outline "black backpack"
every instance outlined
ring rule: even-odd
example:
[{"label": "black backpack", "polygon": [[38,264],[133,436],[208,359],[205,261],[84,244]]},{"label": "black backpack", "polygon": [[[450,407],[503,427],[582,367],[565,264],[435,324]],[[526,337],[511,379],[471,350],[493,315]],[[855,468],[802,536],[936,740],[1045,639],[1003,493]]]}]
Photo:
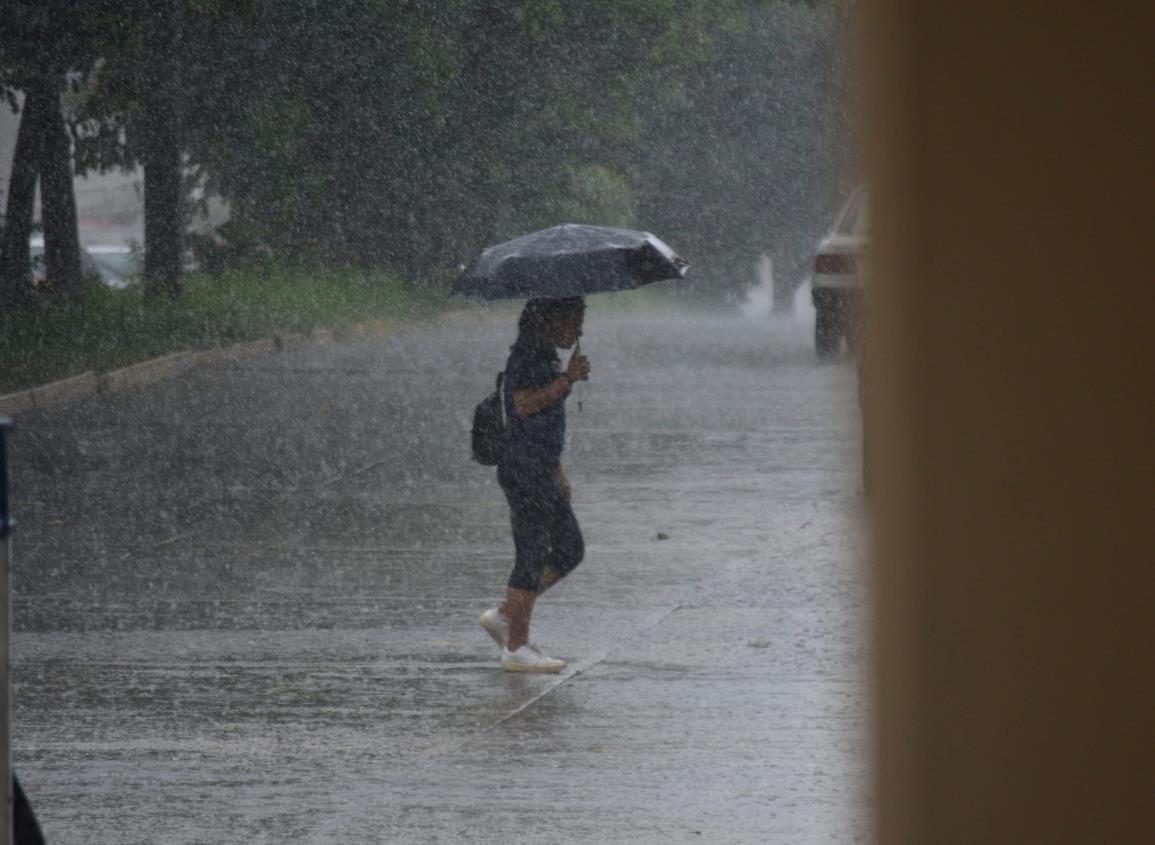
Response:
[{"label": "black backpack", "polygon": [[502,388],[504,373],[498,373],[496,381],[496,389],[475,407],[472,430],[472,455],[474,460],[485,466],[495,466],[500,460],[507,446],[508,438],[508,429]]}]

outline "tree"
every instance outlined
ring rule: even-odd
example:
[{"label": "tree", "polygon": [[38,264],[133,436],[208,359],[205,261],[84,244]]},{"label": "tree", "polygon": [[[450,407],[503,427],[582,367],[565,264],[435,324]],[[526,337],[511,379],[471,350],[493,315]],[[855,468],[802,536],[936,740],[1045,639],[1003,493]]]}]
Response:
[{"label": "tree", "polygon": [[14,160],[8,208],[11,219],[0,248],[0,288],[8,302],[26,299],[30,280],[28,240],[36,181],[40,177],[45,230],[45,262],[51,290],[68,294],[78,291],[81,283],[80,252],[75,200],[71,143],[61,105],[61,93],[71,78],[80,81],[97,59],[95,34],[110,3],[106,0],[96,0],[88,6],[62,0],[12,0],[0,10],[0,29],[6,36],[0,43],[0,92],[13,104],[16,90],[25,92],[25,112],[22,118]]},{"label": "tree", "polygon": [[188,154],[230,203],[235,217],[281,255],[349,264],[394,267],[419,283],[438,284],[484,243],[569,217],[633,222],[636,205],[627,167],[655,92],[638,93],[649,66],[681,62],[688,50],[675,48],[686,9],[706,9],[706,0],[619,3],[608,0],[448,0],[434,4],[400,0],[334,0],[324,6],[255,0],[246,7],[243,26],[224,15],[198,17],[189,28],[184,78],[188,104]]},{"label": "tree", "polygon": [[[145,168],[145,291],[176,297],[180,292],[182,260],[182,105],[184,100],[179,71],[183,58],[182,34],[187,17],[216,15],[229,4],[207,0],[94,0],[81,4],[62,0],[18,0],[3,11],[0,24],[21,36],[0,46],[0,88],[27,91],[31,102],[41,101],[32,92],[40,79],[56,78],[58,90],[69,79],[81,95],[76,114],[69,119],[76,142],[76,169],[82,172],[143,163]],[[39,168],[44,196],[46,259],[54,288],[75,289],[73,281],[79,277],[79,242],[76,232],[71,156],[57,89],[44,122],[30,122],[46,133],[38,147],[46,157]],[[13,252],[9,269],[28,263]]]},{"label": "tree", "polygon": [[190,36],[184,75],[189,113],[188,153],[231,204],[235,216],[279,254],[328,262],[393,267],[419,283],[439,285],[483,244],[570,219],[643,225],[665,235],[696,262],[695,287],[709,286],[723,294],[746,285],[759,252],[774,252],[786,280],[827,213],[838,152],[830,143],[838,117],[831,102],[837,16],[823,8],[758,0],[634,0],[448,0],[435,4],[390,0],[334,0],[323,7],[252,0],[242,26],[224,16],[198,19]]},{"label": "tree", "polygon": [[74,296],[79,292],[82,282],[78,220],[73,175],[71,141],[63,116],[59,86],[54,78],[41,78],[30,86],[29,96],[43,100],[45,109],[40,162],[42,209],[45,248],[44,257],[46,278],[53,292]]},{"label": "tree", "polygon": [[31,292],[31,276],[29,242],[32,230],[35,193],[47,120],[47,103],[33,91],[25,100],[15,146],[8,192],[5,222],[0,239],[0,307],[9,308],[23,304]]},{"label": "tree", "polygon": [[12,165],[5,229],[0,247],[0,295],[9,306],[27,299],[31,281],[29,239],[32,229],[33,205],[38,175],[41,187],[45,249],[44,256],[46,275],[52,291],[73,295],[79,290],[82,282],[77,214],[72,174],[71,142],[61,109],[60,82],[52,73],[27,77],[25,104]]},{"label": "tree", "polygon": [[80,172],[144,166],[144,279],[146,295],[178,297],[182,289],[184,106],[187,97],[182,85],[180,69],[186,59],[184,33],[191,18],[214,15],[225,0],[125,0],[119,3],[99,0],[100,13],[90,13],[91,49],[99,58],[88,77],[86,95],[77,114],[77,159]]},{"label": "tree", "polygon": [[182,147],[179,61],[181,44],[182,4],[173,0],[151,0],[145,7],[143,43],[142,80],[139,93],[143,99],[141,157],[144,167],[144,236],[144,280],[146,294],[163,294],[175,299],[181,292],[182,258],[182,180],[181,157]]}]

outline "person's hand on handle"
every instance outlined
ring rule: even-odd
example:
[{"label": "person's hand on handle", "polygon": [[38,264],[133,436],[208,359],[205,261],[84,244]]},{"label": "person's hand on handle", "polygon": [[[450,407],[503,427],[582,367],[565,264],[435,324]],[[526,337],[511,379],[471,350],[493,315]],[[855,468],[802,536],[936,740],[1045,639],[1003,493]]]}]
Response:
[{"label": "person's hand on handle", "polygon": [[575,350],[564,372],[543,388],[535,389],[515,389],[513,393],[514,412],[518,418],[526,418],[542,411],[565,399],[574,385],[580,381],[588,380],[590,369],[589,361],[585,356],[580,354],[580,345],[575,345]]},{"label": "person's hand on handle", "polygon": [[575,346],[575,350],[569,361],[565,374],[568,380],[572,383],[588,380],[590,372],[590,364],[588,358],[580,353],[580,340]]}]

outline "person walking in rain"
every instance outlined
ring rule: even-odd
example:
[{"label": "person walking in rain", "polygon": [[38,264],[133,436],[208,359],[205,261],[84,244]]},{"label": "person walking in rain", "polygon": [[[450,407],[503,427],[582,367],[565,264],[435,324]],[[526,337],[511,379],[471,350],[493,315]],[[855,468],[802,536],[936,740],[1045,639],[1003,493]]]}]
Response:
[{"label": "person walking in rain", "polygon": [[[588,380],[591,364],[579,351],[586,304],[580,296],[555,299],[532,299],[526,304],[519,320],[518,336],[507,362],[502,397],[509,422],[507,447],[497,466],[498,479],[510,507],[515,560],[503,603],[482,613],[479,622],[501,648],[501,668],[513,672],[560,672],[566,662],[542,654],[529,640],[530,621],[537,598],[574,570],[584,557],[584,542],[571,503],[571,489],[560,462],[565,436],[565,403],[576,381]],[[563,370],[557,349],[575,349]]]}]

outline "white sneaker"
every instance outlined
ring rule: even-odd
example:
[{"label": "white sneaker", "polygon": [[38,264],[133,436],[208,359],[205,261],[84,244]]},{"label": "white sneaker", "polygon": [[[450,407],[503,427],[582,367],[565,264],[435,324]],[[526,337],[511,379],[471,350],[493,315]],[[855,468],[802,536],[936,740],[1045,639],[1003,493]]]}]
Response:
[{"label": "white sneaker", "polygon": [[[496,643],[500,647],[504,649],[508,639],[509,625],[507,617],[501,613],[499,607],[494,607],[482,613],[479,621],[481,625]],[[532,650],[540,653],[540,649],[537,644],[531,642],[526,646]]]},{"label": "white sneaker", "polygon": [[501,665],[503,670],[511,672],[524,672],[557,673],[566,667],[565,661],[545,656],[527,644],[513,652],[503,646]]},{"label": "white sneaker", "polygon": [[508,640],[509,628],[508,620],[500,611],[499,607],[493,607],[482,613],[479,620],[480,624],[496,643],[499,647],[504,648]]}]

